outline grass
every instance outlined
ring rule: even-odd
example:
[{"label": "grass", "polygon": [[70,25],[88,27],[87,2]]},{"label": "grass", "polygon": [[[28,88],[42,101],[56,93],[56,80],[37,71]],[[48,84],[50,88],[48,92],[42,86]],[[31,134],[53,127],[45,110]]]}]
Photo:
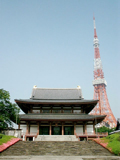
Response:
[{"label": "grass", "polygon": [[120,133],[117,133],[113,134],[103,138],[101,138],[101,142],[106,143],[108,143],[107,146],[110,150],[111,149],[112,152],[116,155],[120,155]]},{"label": "grass", "polygon": [[16,137],[12,136],[11,136],[0,134],[0,137],[3,137],[1,138],[0,139],[0,145],[2,145],[2,144],[7,142],[11,140],[11,139]]}]

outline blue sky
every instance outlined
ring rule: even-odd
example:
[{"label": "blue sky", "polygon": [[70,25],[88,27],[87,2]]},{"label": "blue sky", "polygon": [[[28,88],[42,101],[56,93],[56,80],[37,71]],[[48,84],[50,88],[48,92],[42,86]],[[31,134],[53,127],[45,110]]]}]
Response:
[{"label": "blue sky", "polygon": [[116,118],[120,118],[120,102],[119,104],[120,94],[119,92],[120,88],[120,21],[120,1],[118,0],[65,0],[0,0],[0,58],[1,59],[0,66],[0,87],[10,92],[12,102],[16,99],[23,99],[30,98],[33,85],[43,88],[75,88],[80,85],[85,99],[92,99],[94,89],[92,85],[93,77],[94,52],[93,43],[94,30],[93,29],[93,12],[95,16],[97,32],[100,45],[100,52],[105,78],[108,84],[106,89],[111,108]]}]

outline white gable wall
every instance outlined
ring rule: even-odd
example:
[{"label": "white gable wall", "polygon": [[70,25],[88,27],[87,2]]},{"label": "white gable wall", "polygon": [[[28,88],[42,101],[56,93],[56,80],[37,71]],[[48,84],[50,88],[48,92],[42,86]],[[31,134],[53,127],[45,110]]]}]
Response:
[{"label": "white gable wall", "polygon": [[26,133],[27,127],[27,125],[20,125],[20,129],[22,129],[22,132],[25,133]]},{"label": "white gable wall", "polygon": [[37,125],[30,125],[30,133],[37,133]]},{"label": "white gable wall", "polygon": [[76,125],[76,134],[83,134],[83,125]]},{"label": "white gable wall", "polygon": [[93,125],[87,125],[87,133],[93,133]]}]

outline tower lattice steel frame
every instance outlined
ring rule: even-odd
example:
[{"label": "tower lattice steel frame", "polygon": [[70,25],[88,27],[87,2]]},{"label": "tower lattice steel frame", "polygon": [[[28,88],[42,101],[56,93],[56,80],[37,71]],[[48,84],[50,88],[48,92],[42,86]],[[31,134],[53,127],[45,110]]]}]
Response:
[{"label": "tower lattice steel frame", "polygon": [[109,101],[108,101],[106,89],[107,83],[104,77],[103,68],[102,69],[102,64],[100,56],[99,47],[99,41],[97,35],[95,22],[95,18],[93,16],[94,28],[94,39],[93,44],[94,42],[94,78],[93,82],[94,90],[94,97],[92,98],[96,99],[100,100],[99,101],[95,108],[94,108],[90,114],[95,115],[107,115],[102,124],[100,125],[104,125],[104,123],[108,123],[112,128],[116,126],[116,120],[114,116],[110,107]]}]

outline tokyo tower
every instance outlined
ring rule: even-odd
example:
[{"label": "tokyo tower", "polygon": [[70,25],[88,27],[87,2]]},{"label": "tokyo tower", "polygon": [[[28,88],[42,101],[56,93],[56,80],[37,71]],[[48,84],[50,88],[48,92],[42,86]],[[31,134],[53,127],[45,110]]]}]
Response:
[{"label": "tokyo tower", "polygon": [[93,47],[94,45],[94,78],[93,82],[94,90],[94,95],[93,99],[98,99],[99,101],[96,106],[92,111],[90,114],[95,115],[107,115],[103,122],[102,122],[101,126],[106,125],[104,124],[109,124],[109,125],[111,128],[116,127],[116,120],[114,116],[110,107],[109,101],[108,101],[106,89],[107,83],[104,77],[103,68],[102,69],[102,64],[100,56],[99,47],[99,41],[97,35],[95,22],[95,18],[93,16],[94,28],[94,38],[93,43],[94,43]]}]

